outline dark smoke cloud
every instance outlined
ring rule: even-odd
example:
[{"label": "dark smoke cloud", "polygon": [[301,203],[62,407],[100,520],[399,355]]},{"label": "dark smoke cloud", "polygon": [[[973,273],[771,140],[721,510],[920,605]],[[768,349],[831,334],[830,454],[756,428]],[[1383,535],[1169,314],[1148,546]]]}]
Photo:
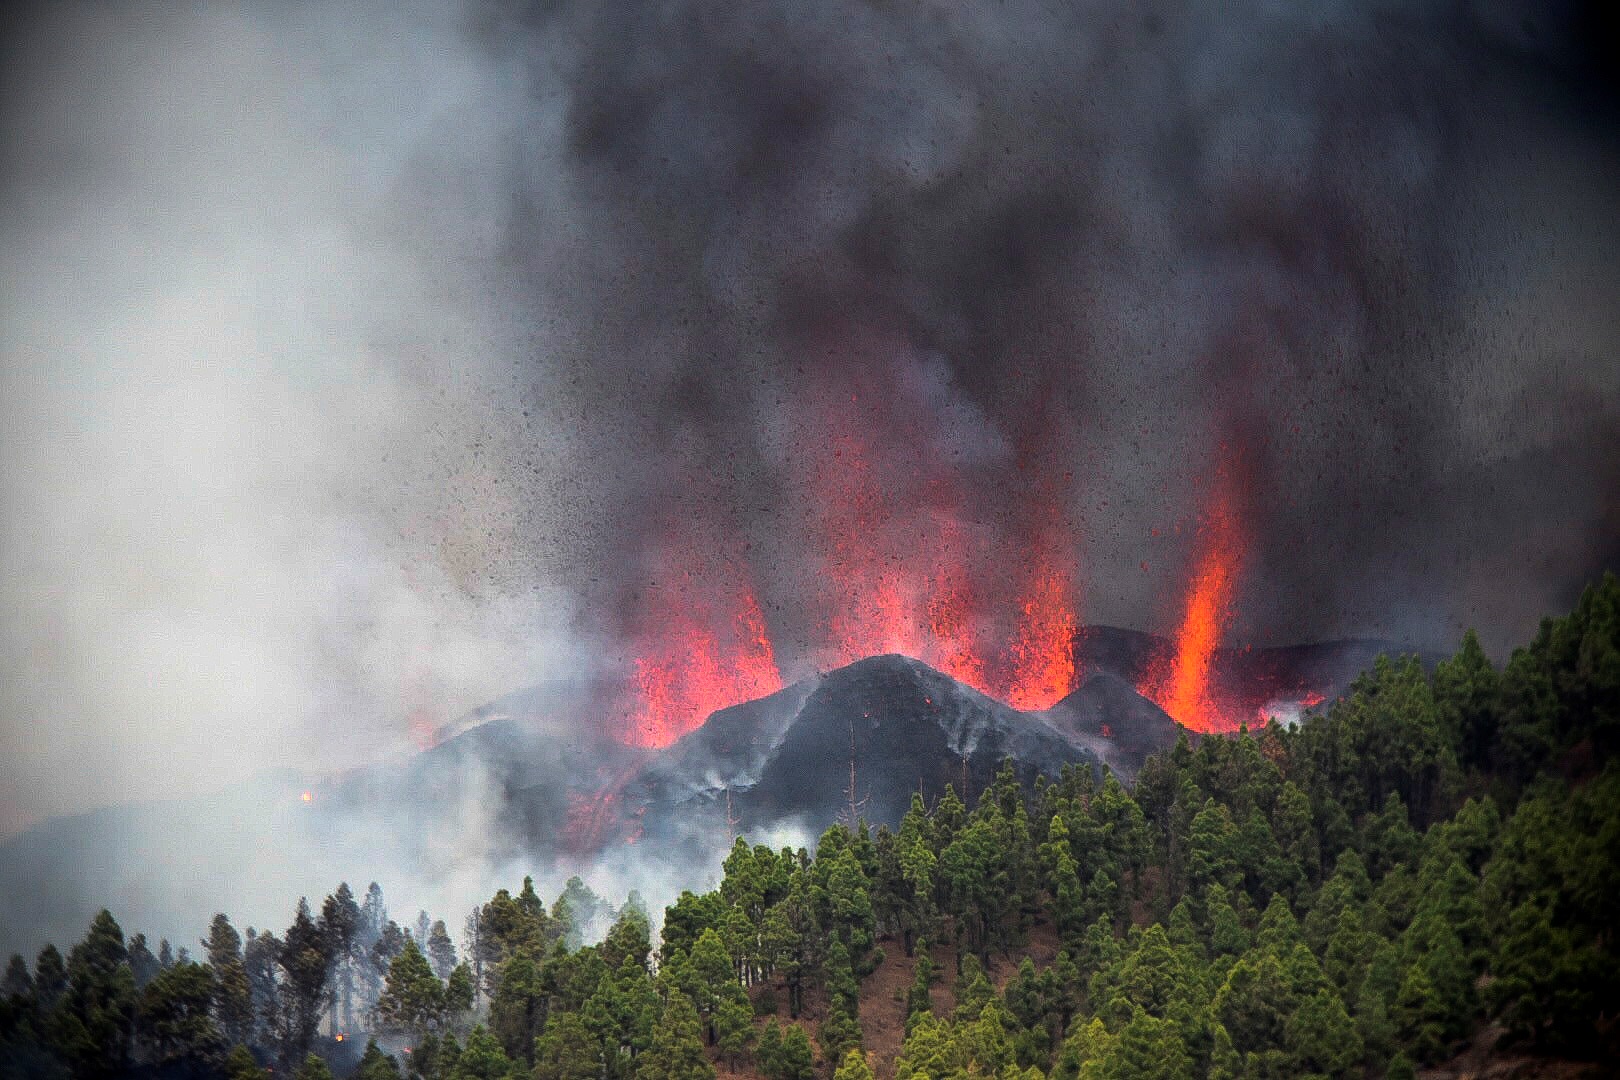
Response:
[{"label": "dark smoke cloud", "polygon": [[1036,472],[1054,486],[1080,552],[1084,619],[1164,629],[1174,621],[1204,492],[1219,468],[1241,475],[1242,526],[1250,541],[1234,635],[1263,642],[1370,633],[1443,642],[1474,624],[1501,650],[1616,557],[1619,189],[1614,99],[1583,10],[1528,4],[842,4],[634,5],[489,8],[477,25],[494,57],[521,65],[540,126],[523,124],[506,167],[517,180],[506,259],[533,295],[566,307],[579,342],[536,361],[539,380],[576,409],[587,472],[588,565],[631,592],[657,577],[645,559],[668,541],[667,519],[700,516],[721,533],[744,532],[779,630],[813,636],[797,600],[809,551],[801,478],[829,409],[872,441],[897,521],[918,518],[917,455],[960,478],[995,559],[1016,564]]}]

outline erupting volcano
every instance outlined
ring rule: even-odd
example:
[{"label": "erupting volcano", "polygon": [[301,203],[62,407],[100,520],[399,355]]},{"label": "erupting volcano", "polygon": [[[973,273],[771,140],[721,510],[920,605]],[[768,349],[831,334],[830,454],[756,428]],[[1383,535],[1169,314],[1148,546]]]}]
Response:
[{"label": "erupting volcano", "polygon": [[668,744],[702,722],[711,713],[730,704],[762,697],[781,688],[782,682],[762,613],[752,591],[738,589],[715,606],[681,590],[658,600],[667,636],[660,651],[634,660],[634,682],[640,705],[625,735],[627,744],[656,748]]},{"label": "erupting volcano", "polygon": [[[785,663],[756,590],[754,568],[739,556],[720,558],[691,537],[670,546],[673,568],[641,596],[637,623],[643,651],[632,659],[632,698],[621,740],[634,747],[666,747],[724,708],[773,694],[790,681],[887,653],[921,660],[966,686],[1028,714],[1050,709],[1078,689],[1083,680],[1074,554],[1080,543],[1061,529],[1052,485],[1032,484],[1027,494],[1029,528],[1007,532],[1028,538],[1029,549],[992,551],[972,526],[960,478],[934,464],[913,446],[909,462],[915,490],[897,495],[881,478],[906,471],[873,465],[874,451],[846,427],[827,439],[804,484],[815,543],[811,595],[794,601],[815,614],[808,643],[798,643]],[[1323,701],[1322,687],[1292,678],[1252,673],[1242,663],[1216,663],[1237,595],[1245,541],[1233,468],[1223,463],[1209,486],[1185,582],[1179,625],[1144,661],[1109,669],[1132,680],[1137,690],[1182,726],[1199,733],[1236,731]]]}]

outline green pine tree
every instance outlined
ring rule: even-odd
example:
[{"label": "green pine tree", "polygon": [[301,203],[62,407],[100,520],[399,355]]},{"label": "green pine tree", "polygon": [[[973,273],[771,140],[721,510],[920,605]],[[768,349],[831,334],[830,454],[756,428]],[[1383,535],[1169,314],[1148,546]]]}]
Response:
[{"label": "green pine tree", "polygon": [[653,1034],[651,1046],[640,1058],[637,1067],[637,1080],[713,1080],[716,1071],[704,1055],[700,1023],[697,1011],[688,997],[681,992],[671,992],[661,1019]]}]

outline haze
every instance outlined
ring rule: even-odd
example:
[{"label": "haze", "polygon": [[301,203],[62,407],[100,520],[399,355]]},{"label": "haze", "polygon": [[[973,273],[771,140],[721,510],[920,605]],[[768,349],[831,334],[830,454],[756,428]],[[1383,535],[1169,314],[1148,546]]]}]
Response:
[{"label": "haze", "polygon": [[1472,624],[1500,656],[1620,552],[1619,171],[1611,85],[1595,81],[1571,9],[1541,5],[1087,5],[1076,8],[757,4],[728,9],[473,4],[221,7],[157,17],[96,5],[48,6],[8,26],[0,78],[5,151],[0,243],[0,836],[57,813],[225,788],[271,767],[324,773],[400,753],[466,710],[523,685],[590,674],[633,651],[643,594],[687,548],[742,551],[787,668],[816,660],[806,476],[825,448],[818,425],[857,383],[864,397],[840,416],[871,445],[895,536],[938,509],[915,478],[949,473],[972,491],[951,509],[985,541],[979,579],[1018,561],[1027,515],[1009,493],[1029,460],[1046,476],[1077,565],[1082,620],[1166,631],[1179,616],[1203,488],[1232,446],[1244,452],[1247,553],[1228,640],[1284,642],[1360,634],[1447,645]]}]

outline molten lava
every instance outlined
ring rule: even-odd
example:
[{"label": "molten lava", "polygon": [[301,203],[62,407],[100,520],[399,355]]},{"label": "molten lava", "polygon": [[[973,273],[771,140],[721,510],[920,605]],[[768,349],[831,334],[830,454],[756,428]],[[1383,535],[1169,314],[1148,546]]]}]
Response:
[{"label": "molten lava", "polygon": [[658,617],[652,618],[656,653],[635,659],[633,678],[638,703],[623,741],[639,747],[664,747],[699,726],[715,710],[773,693],[783,685],[759,603],[750,589],[735,586],[714,598],[703,595],[708,591],[688,588],[658,598],[654,605]]},{"label": "molten lava", "polygon": [[1223,483],[1217,485],[1213,503],[1198,534],[1200,549],[1195,571],[1188,589],[1184,614],[1173,640],[1173,653],[1166,664],[1157,665],[1139,689],[1179,723],[1197,732],[1234,731],[1247,718],[1235,716],[1212,696],[1210,683],[1211,661],[1231,616],[1232,600],[1242,559],[1242,535],[1230,497]]},{"label": "molten lava", "polygon": [[[976,586],[970,569],[987,562],[974,547],[957,481],[949,475],[926,475],[916,482],[929,513],[905,518],[876,479],[868,448],[849,431],[832,437],[832,451],[817,467],[811,492],[826,551],[821,578],[830,659],[840,665],[881,653],[898,652],[924,660],[962,683],[1025,710],[1048,708],[1075,688],[1074,633],[1077,626],[1071,575],[1055,568],[1063,559],[1041,559],[1021,595],[984,595],[1005,583],[1005,576],[986,589]],[[1017,619],[1003,642],[987,641],[980,617],[986,607],[1015,611]],[[904,475],[904,467],[884,470]]]},{"label": "molten lava", "polygon": [[1073,690],[1078,680],[1073,647],[1078,621],[1068,599],[1072,590],[1067,575],[1044,568],[1036,574],[1032,589],[1020,605],[1022,616],[1010,647],[1008,682],[1001,696],[1015,708],[1026,711],[1048,709]]},{"label": "molten lava", "polygon": [[987,685],[984,661],[976,647],[972,627],[972,611],[969,588],[964,575],[959,581],[946,580],[927,598],[926,609],[927,625],[931,647],[923,657],[939,670],[964,684],[983,691]]},{"label": "molten lava", "polygon": [[[807,667],[841,666],[875,655],[898,652],[926,662],[960,682],[1024,710],[1047,709],[1078,686],[1074,636],[1078,626],[1073,531],[1060,512],[1071,475],[1056,473],[1041,454],[1020,449],[1022,551],[992,551],[971,495],[984,478],[950,462],[954,444],[901,405],[916,388],[890,385],[873,376],[805,408],[792,444],[801,449],[789,480],[804,509],[805,569],[799,588],[809,601],[806,625],[795,625],[794,660]],[[700,536],[690,522],[672,527],[658,572],[660,585],[641,594],[636,627],[642,649],[632,663],[633,699],[624,741],[642,747],[664,746],[697,727],[715,710],[772,693],[783,685],[775,648],[739,551],[715,555],[739,530],[722,528]],[[687,504],[702,502],[701,469],[693,469],[696,494]]]}]

